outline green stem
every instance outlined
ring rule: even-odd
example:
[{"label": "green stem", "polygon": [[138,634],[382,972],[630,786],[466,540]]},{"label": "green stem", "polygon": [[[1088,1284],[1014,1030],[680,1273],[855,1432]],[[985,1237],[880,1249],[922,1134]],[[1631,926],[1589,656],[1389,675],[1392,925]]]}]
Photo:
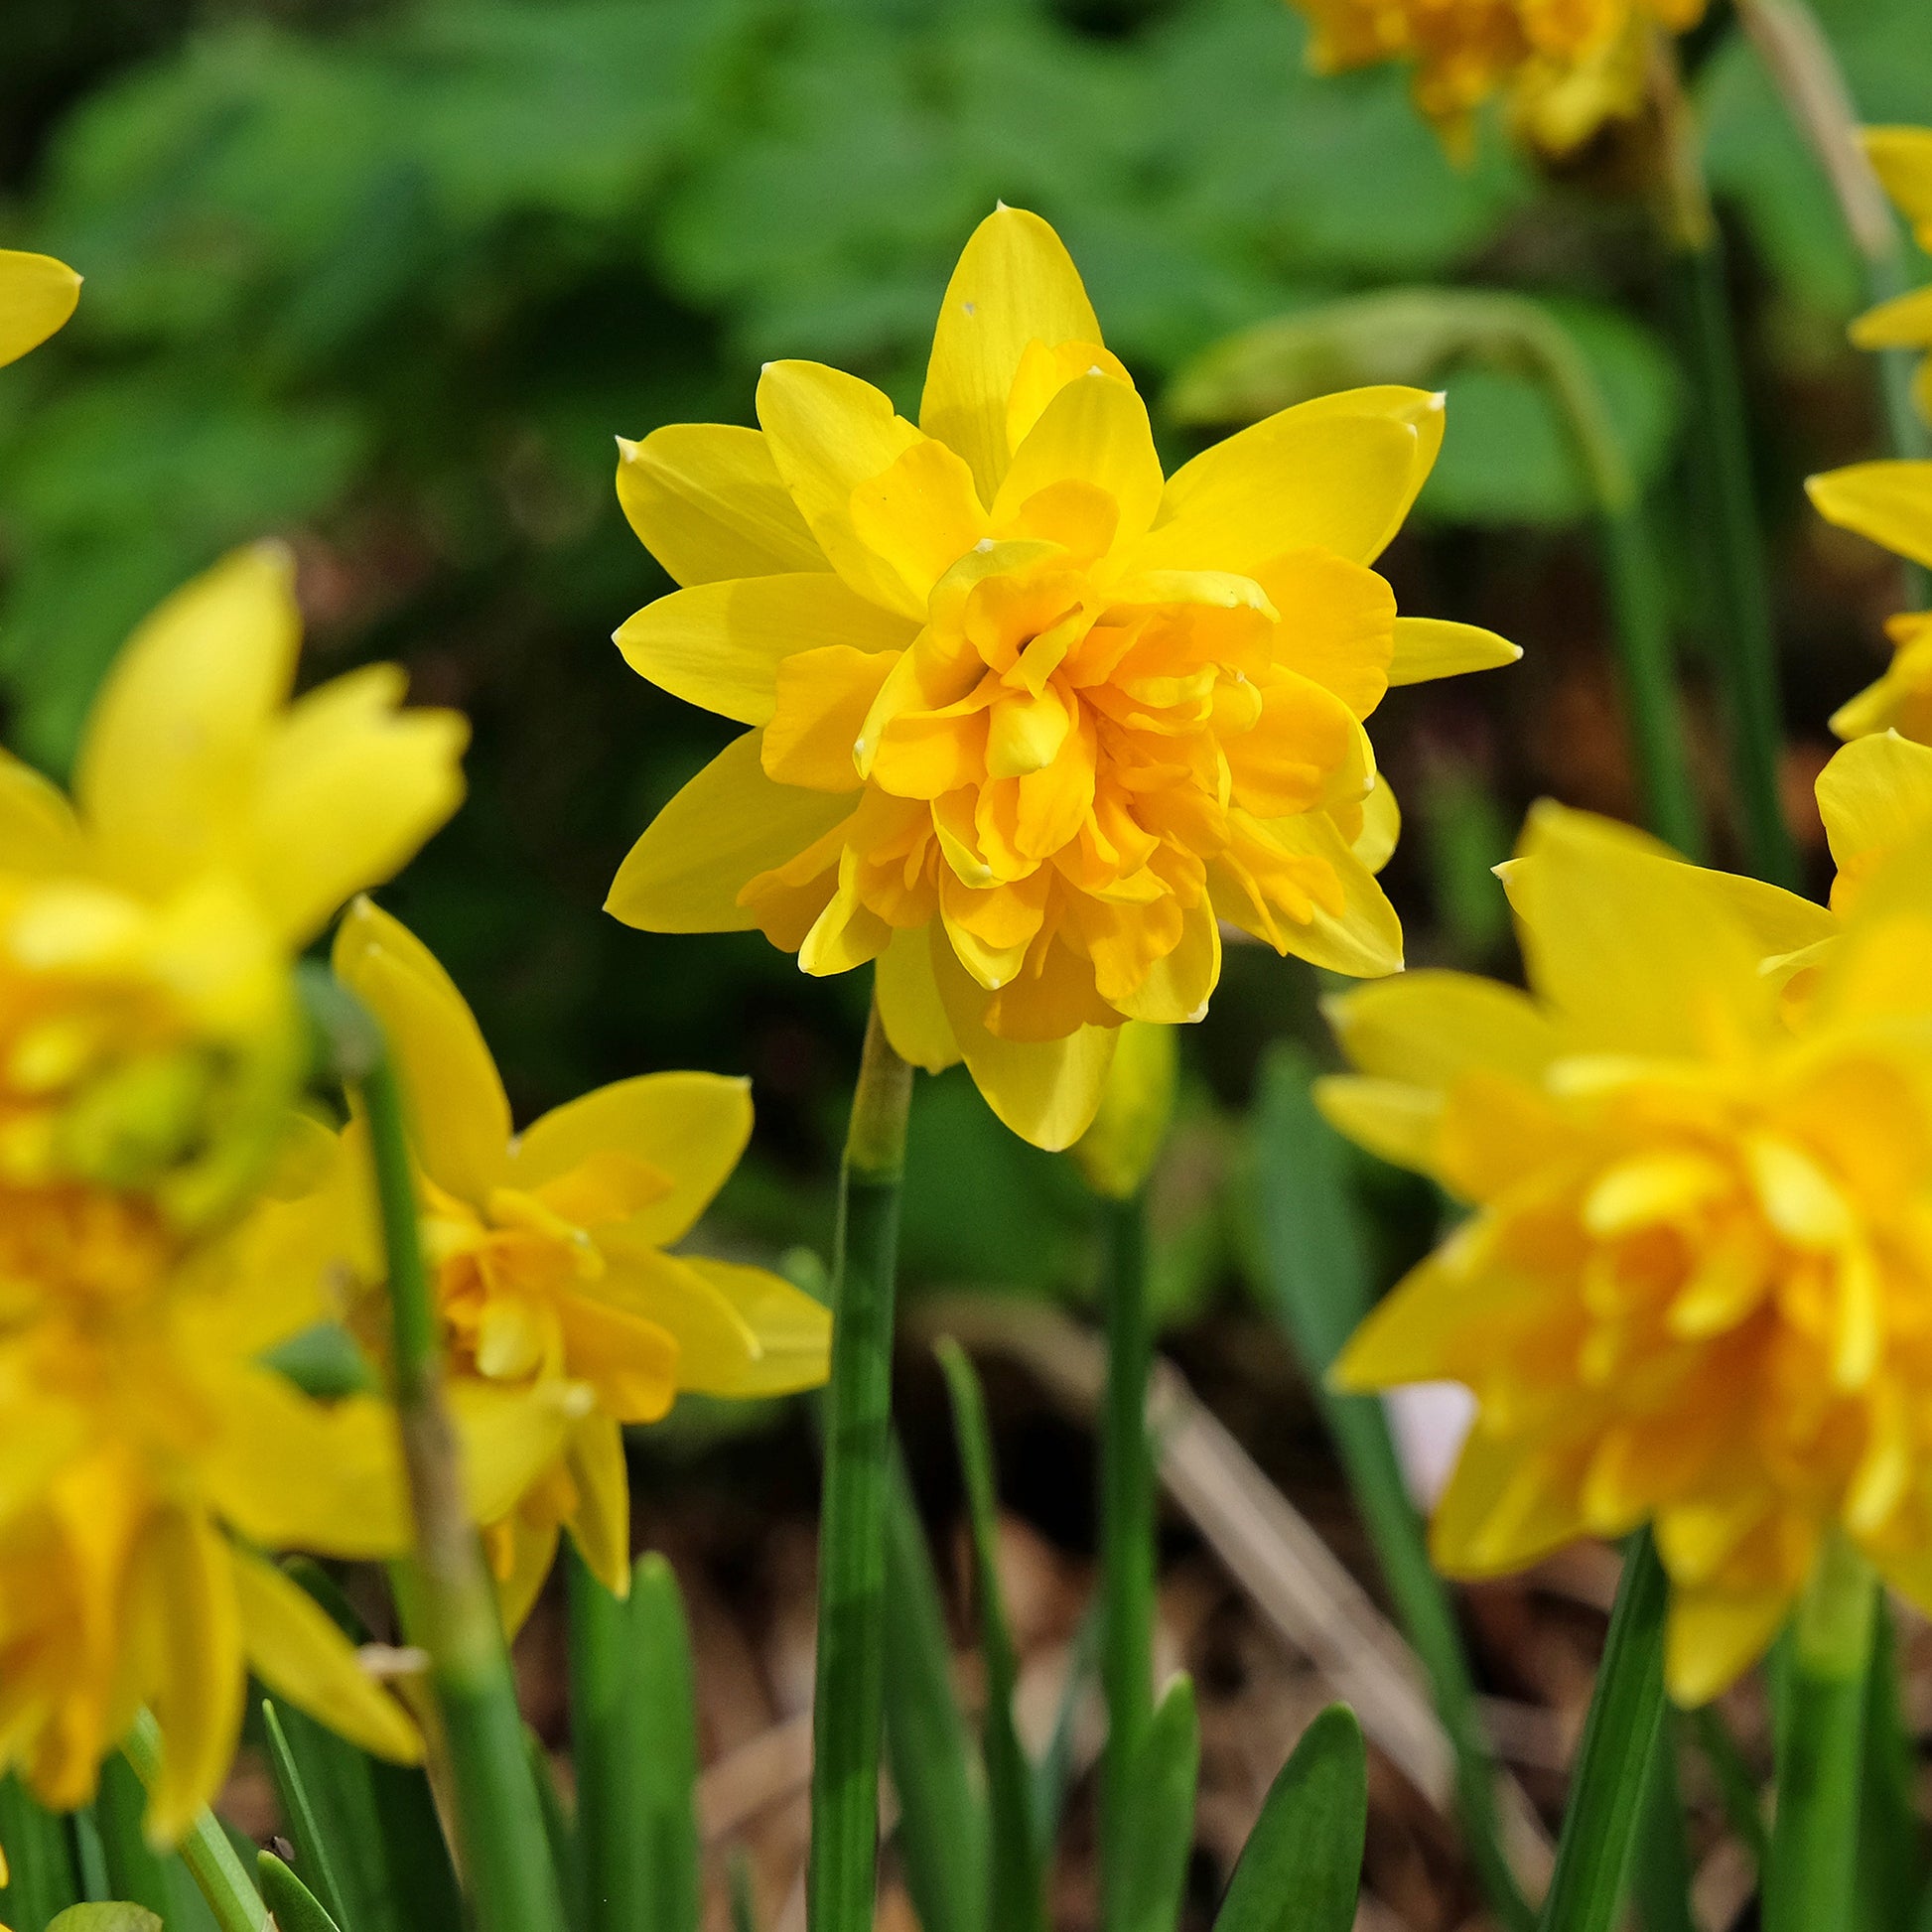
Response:
[{"label": "green stem", "polygon": [[868,1026],[842,1171],[821,1528],[807,1920],[810,1932],[871,1932],[875,1895],[886,1602],[885,1526],[890,1443],[891,1379],[899,1191],[912,1073],[889,1043],[875,1005]]},{"label": "green stem", "polygon": [[460,1448],[443,1396],[439,1324],[421,1243],[412,1160],[400,1081],[374,1022],[358,1009],[333,1021],[338,1060],[360,1090],[380,1210],[392,1316],[392,1374],[398,1425],[414,1514],[415,1542],[406,1598],[411,1637],[425,1649],[445,1731],[465,1873],[480,1932],[564,1932],[562,1906],[525,1746],[496,1597],[465,1500]]},{"label": "green stem", "polygon": [[1691,1875],[1678,1772],[1678,1728],[1673,1712],[1665,1710],[1658,1725],[1644,1792],[1631,1890],[1643,1932],[1697,1932],[1691,1908]]},{"label": "green stem", "polygon": [[1779,1737],[1777,1799],[1763,1893],[1764,1932],[1843,1932],[1851,1925],[1859,1835],[1863,1723],[1877,1593],[1874,1576],[1864,1559],[1840,1534],[1832,1533],[1821,1550],[1795,1619],[1785,1717]]},{"label": "green stem", "polygon": [[1541,1932],[1607,1932],[1615,1920],[1637,1828],[1646,1778],[1663,1710],[1663,1638],[1668,1599],[1667,1582],[1647,1529],[1631,1539],[1585,1728],[1550,1884],[1540,1919]]},{"label": "green stem", "polygon": [[572,1761],[577,1791],[576,1835],[583,1867],[583,1894],[587,1932],[614,1932],[646,1924],[639,1813],[631,1776],[632,1747],[625,1700],[629,1674],[625,1653],[626,1607],[592,1575],[572,1545],[567,1556],[568,1641]]},{"label": "green stem", "polygon": [[[266,1907],[217,1820],[205,1808],[198,1814],[178,1852],[222,1932],[269,1932],[271,1922]],[[151,1792],[161,1773],[161,1735],[152,1714],[140,1711],[121,1748],[145,1787]]]},{"label": "green stem", "polygon": [[1153,1638],[1155,1583],[1155,1516],[1154,1477],[1146,1422],[1153,1344],[1147,1298],[1148,1239],[1145,1195],[1102,1201],[1105,1263],[1103,1290],[1107,1348],[1107,1376],[1100,1430],[1101,1677],[1108,1722],[1100,1784],[1102,1925],[1111,1929],[1130,1923],[1135,1903],[1121,1891],[1137,1867],[1127,1841],[1137,1758],[1153,1716]]}]

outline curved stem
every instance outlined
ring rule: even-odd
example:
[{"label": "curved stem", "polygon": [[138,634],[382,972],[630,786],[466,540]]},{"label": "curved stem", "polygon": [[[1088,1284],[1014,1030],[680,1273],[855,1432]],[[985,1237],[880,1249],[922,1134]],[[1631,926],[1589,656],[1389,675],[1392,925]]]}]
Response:
[{"label": "curved stem", "polygon": [[[205,1808],[197,1817],[178,1850],[180,1856],[222,1932],[270,1932],[269,1912],[217,1820]],[[121,1749],[143,1784],[151,1790],[160,1774],[162,1742],[156,1719],[145,1709],[139,1712]]]}]

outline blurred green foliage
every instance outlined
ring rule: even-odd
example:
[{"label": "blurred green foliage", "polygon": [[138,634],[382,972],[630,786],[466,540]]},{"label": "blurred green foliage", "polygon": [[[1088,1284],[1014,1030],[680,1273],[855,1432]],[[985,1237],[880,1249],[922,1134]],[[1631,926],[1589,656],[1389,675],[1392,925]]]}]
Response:
[{"label": "blurred green foliage", "polygon": [[[162,0],[74,9],[67,0],[10,0],[0,38],[6,239],[58,251],[88,277],[78,317],[62,338],[0,379],[0,698],[11,743],[59,772],[103,666],[143,610],[233,543],[271,532],[297,545],[316,677],[378,654],[405,657],[421,698],[461,705],[476,722],[470,804],[388,897],[437,948],[477,1006],[522,1112],[641,1067],[703,1063],[756,1077],[760,1156],[727,1197],[728,1216],[759,1242],[828,1244],[826,1189],[866,988],[808,981],[754,934],[700,940],[632,934],[598,909],[627,841],[730,731],[638,682],[606,641],[617,622],[667,585],[616,512],[612,438],[690,418],[747,420],[759,360],[795,353],[859,369],[912,408],[938,292],[956,249],[997,197],[1038,208],[1070,242],[1112,341],[1152,393],[1219,337],[1275,315],[1389,282],[1507,282],[1549,297],[1577,330],[1633,437],[1663,466],[1675,421],[1671,371],[1648,323],[1642,227],[1583,181],[1542,186],[1493,139],[1459,172],[1410,110],[1398,72],[1311,78],[1299,19],[1279,0]],[[1004,1136],[959,1076],[921,1086],[905,1216],[909,1275],[1049,1287],[1084,1273],[1089,1219],[1071,1173]],[[1461,526],[1563,521],[1571,496],[1561,437],[1524,377],[1474,367],[1452,378],[1450,442],[1431,497],[1436,533],[1405,539],[1393,567],[1410,607],[1496,623],[1524,557],[1561,559],[1562,532],[1485,550]],[[1548,777],[1507,750],[1539,671],[1391,703],[1379,743],[1441,827],[1400,856],[1391,882],[1425,956],[1496,943],[1470,894],[1471,857]],[[1717,44],[1705,66],[1717,167],[1782,302],[1826,344],[1850,305],[1847,263],[1815,172],[1740,46]],[[1921,0],[1831,0],[1825,8],[1875,110],[1932,120],[1932,22]],[[1222,1095],[1241,1092],[1262,1043],[1311,1012],[1303,969],[1262,960],[1232,968],[1206,1060]],[[1221,1245],[1194,1195],[1169,1305],[1193,1307]],[[1445,745],[1477,794],[1437,778]]]}]

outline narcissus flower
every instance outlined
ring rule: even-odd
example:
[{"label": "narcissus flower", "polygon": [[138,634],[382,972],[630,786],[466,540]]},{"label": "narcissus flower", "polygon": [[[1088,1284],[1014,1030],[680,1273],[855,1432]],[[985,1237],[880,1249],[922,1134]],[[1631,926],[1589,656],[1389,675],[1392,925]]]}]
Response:
[{"label": "narcissus flower", "polygon": [[56,333],[69,319],[77,303],[81,279],[70,267],[47,255],[0,249],[0,366],[19,358]]},{"label": "narcissus flower", "polygon": [[[1909,127],[1875,127],[1863,130],[1863,144],[1886,191],[1907,219],[1921,248],[1932,248],[1932,129]],[[1850,336],[1857,346],[1869,349],[1897,347],[1932,350],[1932,287],[1922,288],[1878,305],[1853,322]],[[1932,362],[1921,363],[1915,382],[1915,397],[1921,413],[1932,420]]]},{"label": "narcissus flower", "polygon": [[1657,31],[1685,32],[1701,19],[1706,0],[1294,0],[1315,31],[1309,58],[1317,70],[1338,70],[1397,59],[1412,64],[1414,100],[1455,149],[1466,146],[1475,109],[1501,94],[1519,139],[1556,156],[1578,148],[1608,120],[1632,117],[1645,99],[1646,37]]},{"label": "narcissus flower", "polygon": [[[1806,486],[1814,505],[1827,519],[1921,565],[1932,566],[1932,462],[1891,460],[1861,464],[1810,478]],[[1886,625],[1895,653],[1886,673],[1840,708],[1830,721],[1833,732],[1846,740],[1888,730],[1932,744],[1932,613],[1895,616]]]},{"label": "narcissus flower", "polygon": [[257,1550],[294,1547],[346,1557],[399,1554],[409,1537],[393,1421],[384,1405],[359,1396],[329,1407],[310,1400],[256,1358],[327,1312],[312,1271],[286,1266],[277,1224],[266,1215],[189,1257],[163,1294],[109,1309],[76,1297],[22,1323],[0,1322],[0,1399],[9,1421],[0,1468],[0,1764],[18,1768],[42,1803],[63,1810],[90,1800],[100,1759],[120,1741],[140,1705],[151,1707],[162,1732],[163,1774],[151,1798],[147,1829],[158,1844],[177,1840],[225,1775],[239,1734],[246,1673],[377,1753],[410,1761],[421,1746],[405,1711],[365,1672],[326,1614]]},{"label": "narcissus flower", "polygon": [[[620,1596],[628,1589],[630,1517],[621,1425],[661,1420],[681,1390],[735,1398],[784,1394],[822,1383],[828,1370],[829,1317],[819,1304],[763,1269],[664,1251],[688,1232],[740,1159],[753,1127],[746,1083],[705,1073],[661,1073],[617,1082],[556,1109],[515,1135],[500,1078],[469,1007],[428,949],[393,918],[361,899],[343,922],[333,951],[337,974],[382,1022],[410,1097],[425,1244],[435,1277],[457,1402],[476,1390],[555,1392],[572,1411],[559,1450],[513,1504],[486,1519],[485,1540],[512,1628],[528,1613],[566,1527],[593,1572]],[[345,1261],[367,1286],[382,1274],[358,1126],[349,1127],[359,1157],[343,1165],[355,1200],[333,1223],[352,1235]],[[371,1308],[370,1337],[380,1346],[382,1309]]]},{"label": "narcissus flower", "polygon": [[[1329,1117],[1373,1151],[1434,1175],[1475,1211],[1367,1320],[1337,1365],[1344,1388],[1459,1380],[1475,1394],[1479,1416],[1432,1526],[1436,1557],[1449,1572],[1477,1577],[1512,1570],[1581,1535],[1617,1536],[1650,1521],[1673,1587],[1666,1669],[1674,1697],[1693,1704],[1718,1693],[1764,1648],[1807,1581],[1824,1538],[1848,1536],[1909,1596],[1932,1600],[1932,1005],[1923,968],[1932,934],[1932,854],[1923,837],[1863,884],[1843,919],[1772,888],[1694,869],[1622,827],[1541,806],[1505,879],[1520,922],[1531,992],[1449,973],[1419,973],[1337,1000],[1333,1018],[1358,1074],[1325,1085]],[[1818,961],[1806,997],[1793,1006],[1765,958],[1809,954]]]},{"label": "narcissus flower", "polygon": [[1198,1019],[1219,977],[1221,921],[1345,974],[1389,973],[1401,964],[1400,928],[1373,876],[1394,843],[1396,817],[1362,724],[1390,684],[1511,661],[1517,650],[1487,632],[1397,618],[1388,585],[1369,567],[1396,530],[1433,463],[1444,428],[1440,398],[1402,387],[1359,390],[1285,410],[1165,477],[1132,379],[1106,347],[1074,266],[1048,225],[1003,207],[970,240],[943,299],[917,428],[868,383],[808,361],[766,364],[757,393],[760,429],[679,425],[622,448],[618,490],[634,528],[684,589],[644,609],[617,634],[632,667],[667,690],[752,727],[667,805],[619,872],[608,907],[626,922],[663,932],[758,928],[820,976],[876,961],[879,1008],[895,1048],[934,1071],[962,1057],[1000,1117],[1036,1144],[1063,1148],[1089,1123],[1121,1021]]}]

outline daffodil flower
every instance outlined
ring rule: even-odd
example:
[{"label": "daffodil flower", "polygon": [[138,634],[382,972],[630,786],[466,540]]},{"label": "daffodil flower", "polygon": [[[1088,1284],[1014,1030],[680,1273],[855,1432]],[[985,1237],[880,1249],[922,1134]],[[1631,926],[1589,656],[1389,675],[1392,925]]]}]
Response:
[{"label": "daffodil flower", "polygon": [[[1924,1486],[1932,1340],[1932,1011],[1923,966],[1932,932],[1932,850],[1923,834],[1862,887],[1844,919],[1773,888],[1693,868],[1625,828],[1542,805],[1504,878],[1521,926],[1530,992],[1452,973],[1420,972],[1336,1000],[1332,1018],[1358,1073],[1323,1085],[1329,1118],[1375,1153],[1433,1175],[1475,1210],[1364,1324],[1337,1363],[1337,1385],[1355,1391],[1437,1379],[1466,1384],[1478,1418],[1432,1526],[1436,1558],[1451,1574],[1483,1577],[1515,1569],[1581,1535],[1618,1536],[1648,1521],[1673,1584],[1666,1675],[1680,1703],[1709,1699],[1763,1650],[1804,1585],[1825,1535],[1841,1527],[1908,1596],[1932,1602],[1932,1493]],[[1808,996],[1794,1008],[1764,963],[1826,942]]]},{"label": "daffodil flower", "polygon": [[13,361],[33,349],[64,326],[75,309],[82,279],[68,265],[43,254],[0,249],[0,366]]},{"label": "daffodil flower", "polygon": [[[1903,126],[1882,126],[1862,130],[1863,143],[1884,188],[1910,225],[1921,248],[1932,248],[1932,129]],[[1855,345],[1865,349],[1903,348],[1932,350],[1932,288],[1921,288],[1878,305],[1854,321],[1850,335]],[[1932,420],[1932,361],[1926,361],[1918,368],[1913,391],[1921,414]]]},{"label": "daffodil flower", "polygon": [[1414,100],[1455,153],[1468,150],[1476,110],[1496,94],[1505,97],[1515,134],[1534,148],[1559,157],[1583,145],[1607,121],[1632,117],[1644,103],[1647,36],[1658,29],[1678,34],[1698,25],[1706,0],[1576,0],[1557,6],[1545,0],[1293,0],[1315,30],[1309,61],[1319,71],[1334,71],[1395,60],[1412,63]]},{"label": "daffodil flower", "polygon": [[[395,919],[361,899],[344,921],[333,950],[337,974],[381,1021],[410,1096],[425,1247],[434,1272],[455,1397],[551,1390],[569,1406],[557,1451],[514,1502],[485,1519],[485,1539],[511,1628],[528,1613],[566,1527],[592,1570],[618,1595],[628,1589],[630,1514],[621,1425],[661,1420],[681,1390],[730,1397],[771,1396],[814,1386],[827,1376],[829,1315],[779,1277],[754,1267],[664,1250],[687,1234],[738,1162],[752,1131],[752,1106],[746,1082],[703,1073],[665,1072],[616,1082],[547,1113],[518,1135],[495,1066],[467,1003],[431,953]],[[369,1287],[381,1277],[364,1158],[344,1163],[359,1204],[328,1218],[354,1237],[345,1261]],[[346,1138],[359,1155],[360,1127],[351,1123]]]},{"label": "daffodil flower", "polygon": [[752,727],[677,795],[630,852],[607,902],[626,922],[660,931],[759,929],[817,976],[876,962],[879,1010],[896,1050],[931,1070],[963,1059],[1000,1118],[1039,1146],[1066,1147],[1091,1121],[1121,1021],[1186,1022],[1200,1018],[1219,977],[1222,921],[1338,972],[1373,976],[1401,966],[1401,929],[1373,875],[1393,848],[1397,816],[1362,724],[1390,685],[1514,660],[1516,648],[1482,630],[1397,618],[1390,588],[1369,566],[1397,530],[1434,461],[1443,431],[1442,398],[1407,388],[1363,389],[1283,411],[1164,477],[1142,400],[1101,335],[1078,275],[1053,230],[1031,213],[1001,207],[971,238],[944,296],[917,428],[867,383],[810,361],[767,363],[758,387],[759,430],[686,424],[622,446],[618,491],[635,530],[684,589],[645,608],[617,634],[629,663],[658,686]]}]

